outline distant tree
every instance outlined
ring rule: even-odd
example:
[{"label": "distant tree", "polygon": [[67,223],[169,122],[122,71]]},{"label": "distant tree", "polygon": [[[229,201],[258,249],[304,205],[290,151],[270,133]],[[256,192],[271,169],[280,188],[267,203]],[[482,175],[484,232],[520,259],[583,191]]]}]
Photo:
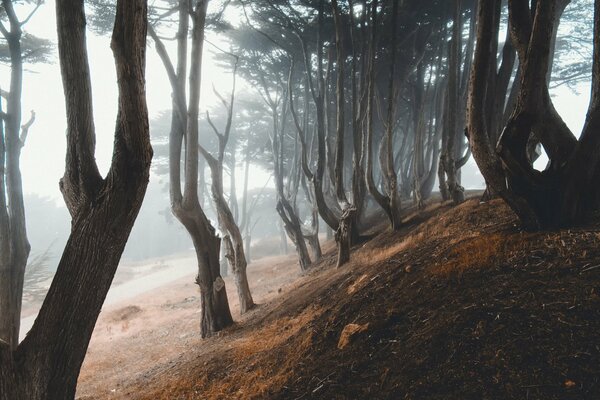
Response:
[{"label": "distant tree", "polygon": [[118,110],[112,163],[105,179],[100,174],[94,158],[95,136],[92,108],[91,86],[85,39],[85,16],[83,0],[56,0],[59,53],[67,113],[67,144],[66,171],[59,185],[72,218],[71,232],[51,286],[32,329],[18,347],[0,340],[0,400],[46,400],[74,398],[77,379],[94,327],[142,201],[148,181],[152,151],[149,138],[147,110],[145,100],[145,62],[147,9],[145,0],[118,0],[111,46],[115,57],[119,91]]},{"label": "distant tree", "polygon": [[[18,343],[24,275],[30,248],[27,236],[20,164],[20,157],[22,149],[25,144],[29,129],[35,120],[35,114],[32,110],[30,119],[22,125],[21,101],[23,82],[23,64],[46,61],[51,47],[49,42],[23,32],[23,28],[41,5],[41,0],[36,3],[25,18],[18,17],[12,0],[2,0],[0,12],[0,31],[3,40],[0,41],[0,60],[10,64],[10,85],[8,91],[0,91],[0,274],[0,340],[6,342],[15,350]],[[1,107],[2,99],[6,99],[6,108]]]}]

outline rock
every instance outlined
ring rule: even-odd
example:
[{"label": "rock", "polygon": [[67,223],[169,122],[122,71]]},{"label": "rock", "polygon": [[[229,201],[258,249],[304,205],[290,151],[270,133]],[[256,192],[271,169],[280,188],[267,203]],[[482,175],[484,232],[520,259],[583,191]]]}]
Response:
[{"label": "rock", "polygon": [[346,325],[342,331],[337,345],[338,349],[342,349],[349,345],[353,339],[355,335],[367,330],[369,325],[368,323],[362,325],[356,324],[350,324]]}]

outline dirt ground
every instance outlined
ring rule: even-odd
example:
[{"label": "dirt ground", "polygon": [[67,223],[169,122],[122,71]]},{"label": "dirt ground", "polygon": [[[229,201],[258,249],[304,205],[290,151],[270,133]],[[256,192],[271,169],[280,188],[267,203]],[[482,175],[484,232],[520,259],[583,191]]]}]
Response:
[{"label": "dirt ground", "polygon": [[[135,379],[142,379],[150,374],[155,365],[170,363],[188,349],[207,345],[199,336],[200,301],[198,287],[194,282],[194,269],[189,269],[189,275],[173,282],[128,299],[104,307],[95,328],[79,381],[77,397],[82,399],[129,398],[121,392],[124,383]],[[250,264],[248,268],[249,281],[255,301],[261,305],[289,289],[289,284],[298,278],[300,271],[294,255],[265,257]],[[225,281],[232,313],[236,321],[243,320],[239,313],[239,304],[232,277],[226,277]],[[124,278],[123,283],[135,283]],[[244,319],[252,316],[251,312]]]},{"label": "dirt ground", "polygon": [[[600,399],[600,220],[575,229],[533,233],[523,232],[506,206],[500,200],[483,204],[470,200],[458,207],[430,206],[425,211],[408,216],[401,232],[384,231],[353,249],[351,264],[336,270],[334,250],[330,248],[319,265],[301,277],[292,258],[265,261],[249,269],[254,295],[263,305],[238,321],[236,325],[217,336],[202,341],[198,334],[198,307],[196,287],[188,281],[165,287],[103,312],[81,375],[78,397],[82,399],[535,399]],[[233,286],[229,285],[229,296],[235,304]]]}]

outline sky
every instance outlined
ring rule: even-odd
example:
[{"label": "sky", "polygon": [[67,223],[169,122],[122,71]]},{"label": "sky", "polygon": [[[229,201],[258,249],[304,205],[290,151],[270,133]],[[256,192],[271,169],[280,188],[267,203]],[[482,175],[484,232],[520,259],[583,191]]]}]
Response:
[{"label": "sky", "polygon": [[[28,141],[22,153],[21,164],[24,192],[53,198],[60,202],[61,197],[58,187],[58,182],[64,171],[65,141],[66,122],[62,84],[57,53],[52,64],[27,65],[23,83],[23,121],[28,119],[30,110],[36,110],[36,120],[29,133]],[[88,32],[88,48],[92,82],[97,144],[96,158],[101,172],[105,173],[110,163],[116,114],[117,96],[116,76],[109,37],[100,37]],[[163,66],[154,49],[151,45],[147,52],[147,100],[150,118],[163,111],[171,108],[171,91]],[[589,100],[589,85],[579,87],[579,96],[564,86],[553,91],[555,105],[569,127],[578,135],[583,123]],[[206,43],[204,54],[201,105],[203,109],[217,103],[211,88],[213,84],[222,92],[230,90],[231,76],[216,65],[212,58],[211,46]],[[56,42],[56,25],[54,0],[47,0],[25,27],[30,33]],[[483,181],[471,158],[464,172],[464,185],[468,188],[482,187]],[[263,171],[253,171],[251,187],[263,186],[269,175]],[[8,87],[10,66],[0,64],[0,84],[4,88]],[[208,33],[208,39],[219,44],[219,39]],[[238,168],[238,183],[242,180],[242,168]],[[27,10],[19,9],[20,17],[26,16]],[[252,90],[242,83],[239,90]],[[546,161],[540,160],[536,166],[543,167]]]},{"label": "sky", "polygon": [[[30,110],[36,110],[36,121],[30,129],[26,145],[22,152],[21,165],[24,193],[34,193],[59,200],[62,199],[57,183],[64,173],[66,119],[61,75],[56,48],[52,64],[27,65],[23,81],[23,121],[28,120]],[[94,113],[97,139],[96,160],[103,175],[108,169],[111,158],[117,107],[117,91],[115,67],[109,37],[100,37],[88,31],[87,39],[93,95]],[[160,112],[171,109],[171,90],[162,64],[151,44],[147,50],[147,103],[151,120]],[[202,81],[201,110],[216,105],[216,99],[212,91],[212,84],[221,92],[228,92],[231,87],[231,74],[217,66],[212,59],[213,50],[209,44],[205,44]],[[26,31],[37,36],[49,39],[56,44],[57,38],[54,0],[47,0],[25,27]],[[0,64],[0,85],[4,88],[8,87],[10,69],[8,65]],[[254,171],[255,186],[263,186],[268,177],[265,171]],[[242,180],[243,168],[237,168],[238,181]],[[28,14],[25,9],[18,10],[20,18]],[[208,33],[207,38],[214,43],[220,42]],[[249,90],[243,83],[238,85],[239,90]]]}]

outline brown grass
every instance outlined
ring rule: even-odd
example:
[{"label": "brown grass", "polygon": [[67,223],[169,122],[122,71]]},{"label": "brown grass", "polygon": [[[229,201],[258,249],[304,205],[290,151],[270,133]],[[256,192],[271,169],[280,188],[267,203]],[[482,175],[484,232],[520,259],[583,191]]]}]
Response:
[{"label": "brown grass", "polygon": [[[295,367],[309,354],[313,339],[312,331],[304,328],[323,312],[315,307],[308,307],[301,313],[293,317],[279,318],[234,340],[228,342],[227,346],[229,349],[219,362],[237,367],[222,371],[218,376],[201,373],[187,373],[151,393],[145,393],[143,398],[148,399],[252,399],[267,398],[270,392],[279,390],[293,376]],[[214,361],[207,357],[203,368]],[[272,356],[279,351],[283,356],[279,358]],[[193,393],[189,391],[191,387],[197,388]]]},{"label": "brown grass", "polygon": [[474,236],[462,240],[452,247],[448,255],[448,261],[435,266],[431,271],[433,275],[441,275],[446,276],[455,273],[460,275],[467,270],[480,268],[492,265],[494,260],[505,256],[519,246],[514,236],[508,236],[502,233],[494,233],[496,234]]}]

